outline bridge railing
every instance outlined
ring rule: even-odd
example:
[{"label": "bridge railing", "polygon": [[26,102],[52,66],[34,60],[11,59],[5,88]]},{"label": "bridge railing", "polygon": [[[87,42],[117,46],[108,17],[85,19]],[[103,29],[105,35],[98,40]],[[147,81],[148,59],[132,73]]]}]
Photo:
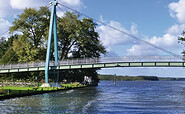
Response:
[{"label": "bridge railing", "polygon": [[80,64],[92,64],[99,63],[100,62],[100,58],[78,58],[76,59],[68,59],[60,61],[59,62],[60,65],[67,65]]},{"label": "bridge railing", "polygon": [[178,58],[173,56],[126,56],[122,57],[118,57],[106,58],[102,58],[101,57],[100,62],[105,62],[103,63],[110,62],[147,62],[154,61],[158,62],[173,61],[180,61],[182,62],[184,60],[182,56],[182,58]]},{"label": "bridge railing", "polygon": [[[84,64],[89,64],[104,63],[121,62],[152,62],[150,61],[155,62],[153,61],[157,62],[174,61],[178,61],[182,62],[184,60],[182,59],[171,56],[123,56],[125,57],[120,57],[104,58],[85,58],[69,59],[59,61],[58,65],[67,65]],[[45,67],[45,61],[40,61],[42,62],[28,63],[19,63],[15,64],[17,63],[12,64],[0,65],[0,69],[6,69],[23,68],[40,67]],[[55,66],[55,62],[54,61],[50,61],[50,66]]]},{"label": "bridge railing", "polygon": [[[99,58],[79,58],[81,59],[77,58],[79,59],[68,59],[59,61],[59,65],[67,65],[82,64],[94,64],[100,62]],[[9,69],[20,68],[24,68],[39,67],[45,67],[45,61],[41,61],[43,62],[28,63],[19,63],[15,64],[17,63],[8,64],[0,65],[0,69]],[[50,66],[55,66],[55,62],[54,61],[50,61]]]}]

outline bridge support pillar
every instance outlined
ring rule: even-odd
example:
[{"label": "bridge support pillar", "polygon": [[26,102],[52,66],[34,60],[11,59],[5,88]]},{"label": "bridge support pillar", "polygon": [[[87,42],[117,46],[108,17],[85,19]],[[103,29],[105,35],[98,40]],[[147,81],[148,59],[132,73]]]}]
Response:
[{"label": "bridge support pillar", "polygon": [[[52,40],[53,30],[54,32],[54,50],[55,62],[55,66],[58,66],[59,65],[58,60],[58,45],[57,30],[57,19],[56,10],[56,6],[59,4],[55,1],[57,0],[54,0],[51,2],[52,8],[50,20],[49,36],[48,37],[47,52],[46,58],[45,71],[45,84],[44,83],[42,87],[45,85],[45,86],[51,86],[51,84],[49,84],[49,69],[50,71],[49,67],[50,59],[51,52]],[[57,78],[58,78],[60,77],[58,76],[59,74],[57,74]],[[60,79],[56,79],[58,80]]]}]

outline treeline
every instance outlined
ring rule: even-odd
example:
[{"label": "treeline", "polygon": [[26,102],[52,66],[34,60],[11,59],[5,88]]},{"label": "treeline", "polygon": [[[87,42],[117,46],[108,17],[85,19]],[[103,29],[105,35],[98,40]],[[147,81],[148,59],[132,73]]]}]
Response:
[{"label": "treeline", "polygon": [[[153,81],[159,81],[159,78],[156,76],[116,76],[116,80],[119,81],[146,81],[144,80]],[[101,80],[110,80],[108,81],[114,80],[114,75],[98,75],[98,78]]]},{"label": "treeline", "polygon": [[163,77],[159,77],[159,80],[162,81],[185,81],[185,78],[175,78]]},{"label": "treeline", "polygon": [[[116,79],[118,81],[185,81],[185,78],[180,78],[168,77],[164,77],[150,76],[116,76]],[[98,78],[101,80],[106,80],[110,81],[114,80],[115,75],[114,77],[114,75],[98,75]]]},{"label": "treeline", "polygon": [[[38,10],[33,8],[26,8],[23,13],[17,16],[18,18],[14,20],[13,24],[9,30],[12,36],[5,38],[1,38],[0,43],[0,64],[6,64],[22,62],[26,62],[30,63],[34,62],[45,61],[46,57],[47,42],[49,30],[50,16],[51,14],[48,7],[41,7]],[[101,54],[105,54],[106,51],[100,40],[99,34],[95,30],[97,24],[91,19],[82,17],[78,14],[73,12],[66,12],[63,17],[57,17],[58,46],[59,60],[66,59],[83,58],[87,58],[100,57]],[[85,70],[87,69],[80,69],[76,70],[72,70],[60,71],[61,76],[59,77],[61,82],[64,78],[72,81],[82,81],[84,75],[91,76],[97,81],[97,69]],[[8,79],[12,79],[19,80],[17,79],[31,80],[35,80],[35,77],[40,80],[44,79],[44,72],[28,72],[30,73],[8,74],[0,74],[0,80]],[[51,49],[51,59],[49,60],[54,60],[54,46]],[[55,76],[54,78],[51,73],[49,78],[54,80]]]}]

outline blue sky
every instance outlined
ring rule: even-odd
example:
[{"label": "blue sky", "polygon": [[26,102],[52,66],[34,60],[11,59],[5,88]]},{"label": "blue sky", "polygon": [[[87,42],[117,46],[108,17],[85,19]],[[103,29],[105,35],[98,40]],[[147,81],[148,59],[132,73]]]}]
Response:
[{"label": "blue sky", "polygon": [[176,22],[176,20],[170,17],[168,5],[172,2],[176,1],[178,0],[115,0],[117,1],[109,0],[84,0],[84,5],[85,3],[87,7],[83,10],[81,11],[98,19],[101,14],[105,19],[106,20],[112,20],[120,22],[123,26],[129,29],[131,24],[134,23],[138,25],[139,27],[140,32],[149,36],[159,35],[163,35],[166,29]]},{"label": "blue sky", "polygon": [[[58,2],[78,10],[83,13],[102,21],[105,23],[127,32],[131,34],[149,42],[153,44],[166,49],[172,51],[177,54],[180,55],[184,47],[178,43],[178,37],[185,28],[185,0],[115,0],[58,0]],[[169,55],[158,50],[140,42],[136,41],[129,37],[117,31],[111,29],[104,25],[99,24],[96,29],[100,34],[100,38],[102,42],[108,51],[110,53],[114,56],[130,56],[145,55],[143,56],[152,55]],[[39,8],[40,6],[47,5],[51,0],[1,0],[0,3],[1,4],[0,9],[0,32],[1,36],[5,36],[8,34],[2,34],[5,30],[6,32],[11,25],[15,17],[22,12],[25,7],[30,7]],[[172,76],[185,77],[185,73],[183,68],[115,68],[113,69],[102,69],[99,73],[107,74],[130,75],[147,75],[168,76]],[[63,16],[62,12],[58,11],[59,16]]]}]

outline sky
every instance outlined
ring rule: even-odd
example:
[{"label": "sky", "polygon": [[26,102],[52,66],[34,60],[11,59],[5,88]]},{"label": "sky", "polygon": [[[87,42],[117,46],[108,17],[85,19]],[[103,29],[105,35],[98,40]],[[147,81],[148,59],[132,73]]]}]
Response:
[{"label": "sky", "polygon": [[[178,38],[185,29],[185,0],[58,0],[59,3],[63,4],[79,11],[89,16],[128,33],[148,42],[177,54],[180,55],[184,48],[184,46],[178,43]],[[112,29],[105,25],[98,23],[96,30],[99,33],[101,41],[108,51],[113,57],[132,56],[145,55],[143,56],[154,55],[170,55],[136,40],[126,35]],[[12,24],[17,15],[23,12],[24,8],[29,7],[38,9],[41,5],[42,6],[48,5],[51,0],[0,0],[0,36],[6,36],[8,33],[2,34],[8,31],[8,29]],[[170,76],[175,77],[185,77],[185,68],[109,68],[100,70],[99,73],[104,74],[130,75],[136,76],[139,75],[153,75],[157,76],[166,77]],[[58,8],[57,14],[62,17],[63,13]],[[68,10],[60,6],[64,11]]]}]

